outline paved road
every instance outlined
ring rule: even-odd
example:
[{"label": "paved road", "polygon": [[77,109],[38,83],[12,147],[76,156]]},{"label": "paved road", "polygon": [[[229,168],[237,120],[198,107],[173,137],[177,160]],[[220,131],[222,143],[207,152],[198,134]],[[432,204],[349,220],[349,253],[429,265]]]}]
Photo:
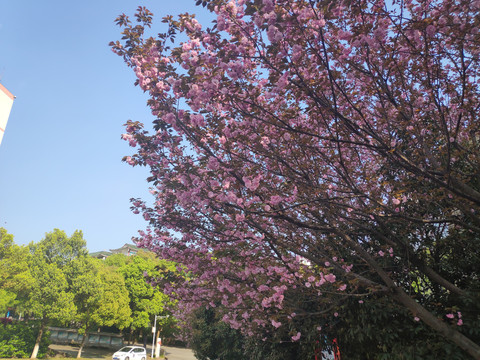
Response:
[{"label": "paved road", "polygon": [[[164,350],[165,355],[168,360],[196,360],[192,350],[183,348],[172,347],[162,346],[162,353]],[[97,348],[91,348],[87,347],[82,352],[82,357],[91,360],[111,360],[111,357],[114,351],[105,349]],[[55,351],[69,356],[75,358],[77,354],[78,350],[78,346],[64,345],[52,344],[50,348]],[[147,355],[151,354],[151,348],[147,346]],[[148,355],[148,360],[152,359]]]},{"label": "paved road", "polygon": [[169,360],[196,360],[196,358],[193,353],[192,350],[183,348],[169,347],[163,346],[162,348],[164,349],[165,353],[165,357]]}]

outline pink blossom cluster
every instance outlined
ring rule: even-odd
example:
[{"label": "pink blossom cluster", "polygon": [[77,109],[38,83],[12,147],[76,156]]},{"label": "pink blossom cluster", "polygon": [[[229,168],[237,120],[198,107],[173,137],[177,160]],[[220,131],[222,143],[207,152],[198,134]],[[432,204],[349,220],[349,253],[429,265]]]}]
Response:
[{"label": "pink blossom cluster", "polygon": [[[419,303],[405,293],[402,279],[411,263],[434,281],[441,279],[423,262],[422,241],[433,238],[430,224],[465,226],[462,219],[478,216],[480,197],[465,180],[470,167],[476,172],[478,126],[480,50],[474,12],[479,10],[478,0],[467,7],[463,2],[441,1],[404,1],[401,9],[383,1],[336,1],[323,8],[322,2],[281,0],[243,1],[218,1],[212,9],[216,18],[215,28],[203,28],[192,15],[183,14],[176,21],[166,17],[170,32],[156,41],[144,38],[136,27],[126,25],[125,33],[135,40],[125,47],[116,43],[113,50],[124,57],[137,76],[139,86],[149,95],[155,130],[147,133],[142,124],[129,121],[123,139],[138,150],[135,155],[124,158],[129,164],[149,166],[154,202],[152,206],[135,199],[132,208],[147,220],[151,227],[137,239],[137,243],[178,264],[182,275],[170,281],[163,279],[165,291],[180,300],[184,310],[204,304],[226,308],[224,320],[252,335],[257,327],[276,329],[289,321],[295,311],[284,299],[290,289],[299,289],[320,303],[326,291],[342,296],[362,285],[370,291],[401,296],[401,302],[415,314]],[[166,45],[178,30],[187,38],[180,44]],[[302,333],[292,329],[291,340],[300,341]]]},{"label": "pink blossom cluster", "polygon": [[456,325],[458,326],[462,326],[463,324],[462,316],[461,312],[457,311],[456,313],[450,313],[446,314],[446,316],[448,319],[455,320],[456,318]]}]

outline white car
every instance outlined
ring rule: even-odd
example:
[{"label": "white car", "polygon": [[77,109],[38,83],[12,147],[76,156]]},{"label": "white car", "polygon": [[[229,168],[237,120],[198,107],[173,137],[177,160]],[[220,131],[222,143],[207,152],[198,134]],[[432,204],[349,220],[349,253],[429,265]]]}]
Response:
[{"label": "white car", "polygon": [[125,346],[113,354],[112,357],[113,360],[146,360],[147,358],[146,349],[142,347],[134,346]]}]

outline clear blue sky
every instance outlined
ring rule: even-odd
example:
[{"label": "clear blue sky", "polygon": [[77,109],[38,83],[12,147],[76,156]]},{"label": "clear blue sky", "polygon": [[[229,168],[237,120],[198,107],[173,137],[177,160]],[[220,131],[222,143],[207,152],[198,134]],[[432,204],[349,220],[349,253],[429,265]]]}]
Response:
[{"label": "clear blue sky", "polygon": [[55,228],[65,230],[69,235],[76,229],[82,230],[90,251],[106,250],[120,247],[147,226],[142,217],[131,213],[129,198],[134,197],[149,198],[146,169],[128,166],[120,160],[134,151],[120,137],[125,123],[129,118],[151,124],[153,119],[146,106],[146,97],[139,88],[133,86],[134,75],[121,58],[112,53],[108,45],[109,41],[120,39],[120,30],[114,23],[115,17],[123,12],[131,16],[139,5],[146,6],[154,13],[156,20],[153,29],[159,32],[163,29],[159,19],[164,15],[185,12],[206,14],[202,7],[195,7],[195,0],[160,0],[143,2],[128,0],[90,0],[76,1],[54,0],[0,0],[0,82],[16,96],[0,149],[0,226],[15,236],[15,242],[20,245],[38,241]]}]

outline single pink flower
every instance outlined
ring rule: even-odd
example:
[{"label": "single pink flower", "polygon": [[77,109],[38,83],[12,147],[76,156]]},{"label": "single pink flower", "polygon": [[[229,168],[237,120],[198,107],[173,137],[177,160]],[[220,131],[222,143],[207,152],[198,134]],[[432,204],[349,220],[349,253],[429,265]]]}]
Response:
[{"label": "single pink flower", "polygon": [[276,328],[278,328],[283,324],[280,322],[278,322],[274,320],[271,321],[272,325]]},{"label": "single pink flower", "polygon": [[333,274],[327,274],[326,276],[325,274],[325,278],[324,276],[325,280],[326,280],[331,283],[335,282],[336,278],[337,277]]}]

